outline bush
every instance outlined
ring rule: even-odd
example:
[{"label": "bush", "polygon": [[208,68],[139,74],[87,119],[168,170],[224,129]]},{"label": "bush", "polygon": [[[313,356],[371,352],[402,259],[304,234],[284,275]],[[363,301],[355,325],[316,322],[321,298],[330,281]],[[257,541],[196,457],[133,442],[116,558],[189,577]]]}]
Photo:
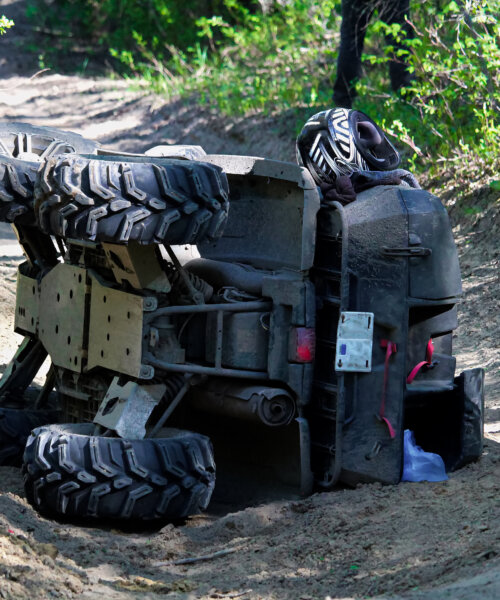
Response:
[{"label": "bush", "polygon": [[[187,92],[197,92],[204,103],[215,103],[217,107],[227,113],[240,115],[251,111],[271,111],[302,105],[316,106],[319,102],[328,104],[331,93],[331,77],[335,60],[340,22],[340,0],[289,0],[286,4],[278,5],[268,14],[240,11],[238,21],[232,25],[220,17],[202,18],[197,21],[201,42],[208,40],[208,47],[199,42],[194,52],[178,53],[175,59],[175,70],[182,77]],[[226,7],[236,3],[232,0],[225,0]]]},{"label": "bush", "polygon": [[[302,115],[306,107],[312,112],[330,106],[340,27],[340,0],[211,0],[207,14],[207,3],[197,0],[189,2],[189,9],[174,0],[52,0],[50,11],[45,9],[48,0],[30,0],[30,13],[53,28],[55,21],[102,47],[109,48],[127,74],[142,77],[165,96],[195,96],[198,102],[230,115],[261,111],[269,113],[291,109]],[[355,106],[373,116],[386,129],[408,145],[407,155],[413,165],[423,169],[449,160],[492,169],[498,162],[500,136],[499,111],[500,33],[497,18],[500,11],[500,0],[484,3],[479,0],[434,2],[420,0],[412,6],[411,23],[415,37],[405,40],[403,29],[397,25],[388,25],[374,17],[367,36],[364,63],[365,74],[358,87],[359,94]],[[389,32],[403,44],[395,54],[407,62],[415,77],[412,85],[398,95],[390,93],[384,66],[393,56],[395,48],[383,46],[384,35]]]},{"label": "bush", "polygon": [[[134,62],[142,57],[145,52],[155,57],[158,62],[167,61],[171,58],[170,47],[185,49],[196,43],[198,36],[197,19],[203,16],[208,9],[231,19],[231,14],[225,7],[225,3],[221,0],[179,2],[175,0],[27,0],[27,14],[38,30],[51,34],[50,44],[42,50],[52,51],[49,59],[56,62],[58,51],[76,44],[84,44],[91,50],[99,52],[111,50],[114,56],[121,58],[129,71],[135,72]],[[55,40],[56,48],[52,47]]]},{"label": "bush", "polygon": [[[373,116],[391,133],[407,144],[406,154],[414,168],[430,168],[450,159],[481,171],[485,164],[493,168],[498,161],[500,145],[499,96],[500,51],[497,15],[500,7],[499,0],[484,3],[474,0],[465,5],[452,0],[442,7],[426,2],[414,5],[411,22],[415,37],[406,40],[400,25],[388,25],[375,18],[369,29],[364,60],[366,74],[359,86],[359,94],[355,106]],[[340,28],[340,0],[289,0],[284,4],[276,4],[269,14],[251,12],[235,0],[224,0],[223,5],[234,13],[232,24],[221,16],[201,17],[196,21],[200,41],[185,51],[171,47],[171,58],[166,67],[148,52],[142,40],[137,40],[144,61],[134,64],[135,68],[156,83],[157,89],[168,94],[196,95],[201,103],[212,105],[231,116],[256,111],[272,112],[297,107],[310,106],[312,111],[331,105],[331,94]],[[398,95],[392,94],[383,65],[394,58],[394,48],[380,44],[387,33],[401,41],[404,47],[397,51],[397,58],[406,61],[414,75],[413,84]]]},{"label": "bush", "polygon": [[[412,85],[401,93],[401,98],[386,93],[388,83],[371,74],[361,87],[358,106],[367,112],[383,108],[385,126],[412,147],[414,160],[418,155],[428,164],[450,160],[462,161],[480,167],[483,162],[492,165],[498,162],[500,139],[499,107],[500,103],[500,49],[498,42],[500,31],[497,20],[500,4],[498,0],[489,3],[469,2],[468,8],[452,0],[439,10],[427,3],[415,7],[411,20],[415,35],[414,39],[401,41],[407,46],[399,53],[408,63],[415,77]],[[370,64],[380,64],[390,60],[392,48],[387,47],[384,53],[367,54],[365,60]],[[374,30],[386,33],[389,27],[380,21],[374,24]],[[403,33],[392,24],[390,32],[397,36]]]}]

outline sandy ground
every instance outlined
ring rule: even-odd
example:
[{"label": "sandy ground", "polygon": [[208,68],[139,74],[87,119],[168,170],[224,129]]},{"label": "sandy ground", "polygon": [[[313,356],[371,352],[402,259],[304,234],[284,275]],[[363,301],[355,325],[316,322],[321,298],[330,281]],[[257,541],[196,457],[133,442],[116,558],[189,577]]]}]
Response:
[{"label": "sandy ground", "polygon": [[[121,531],[102,524],[92,528],[83,523],[60,523],[39,517],[25,499],[19,470],[0,467],[0,598],[19,599],[73,598],[138,599],[174,598],[317,599],[403,598],[417,600],[496,600],[500,598],[499,487],[500,463],[500,318],[498,312],[499,280],[499,202],[488,193],[487,182],[481,181],[467,199],[454,190],[447,192],[464,278],[464,295],[455,342],[458,369],[485,366],[487,399],[485,452],[480,461],[454,474],[444,483],[403,484],[396,486],[365,485],[312,496],[304,500],[273,502],[235,512],[219,510],[190,518],[185,524],[147,530]],[[24,3],[0,0],[0,11],[16,18],[18,30],[0,40],[0,119],[71,129],[121,150],[142,151],[158,143],[199,143],[209,152],[253,154],[293,160],[293,140],[286,129],[286,119],[256,119],[227,120],[179,101],[165,104],[161,99],[130,90],[125,82],[46,74],[29,82],[28,77],[37,70],[36,60],[22,50],[29,29],[19,12]],[[0,226],[0,362],[5,366],[19,341],[12,331],[16,269],[22,257],[8,226]],[[228,552],[211,560],[187,565],[154,566],[156,562],[210,554],[223,550]],[[465,200],[477,208],[472,215],[463,211]]]}]

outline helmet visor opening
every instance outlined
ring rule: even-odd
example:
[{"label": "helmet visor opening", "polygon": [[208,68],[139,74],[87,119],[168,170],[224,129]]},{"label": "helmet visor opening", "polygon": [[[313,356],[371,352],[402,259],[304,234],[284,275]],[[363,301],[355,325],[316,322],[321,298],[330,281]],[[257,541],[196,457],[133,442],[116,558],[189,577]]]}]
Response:
[{"label": "helmet visor opening", "polygon": [[389,141],[381,128],[369,117],[360,111],[352,111],[350,116],[354,139],[355,143],[364,159],[367,161],[371,169],[382,170],[389,170],[397,167],[400,162],[400,158],[399,154],[395,148]]},{"label": "helmet visor opening", "polygon": [[368,149],[372,150],[376,155],[376,149],[383,141],[382,137],[374,124],[368,121],[359,121],[356,123],[356,127],[358,134],[360,143]]}]

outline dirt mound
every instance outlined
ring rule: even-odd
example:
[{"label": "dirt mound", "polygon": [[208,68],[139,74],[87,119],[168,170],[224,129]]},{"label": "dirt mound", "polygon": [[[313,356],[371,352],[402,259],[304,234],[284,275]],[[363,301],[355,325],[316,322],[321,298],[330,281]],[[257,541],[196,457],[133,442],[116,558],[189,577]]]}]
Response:
[{"label": "dirt mound", "polygon": [[[453,475],[448,482],[411,484],[387,487],[376,484],[315,495],[305,500],[276,502],[247,509],[218,518],[208,515],[191,518],[184,526],[168,525],[159,531],[134,533],[106,529],[56,523],[40,518],[23,499],[19,471],[1,468],[0,521],[1,588],[6,598],[86,597],[127,598],[132,591],[152,594],[147,597],[168,593],[174,598],[216,598],[247,591],[245,598],[379,598],[405,593],[405,598],[426,599],[452,598],[491,600],[498,597],[499,583],[498,482],[500,474],[500,445],[490,440],[482,460]],[[176,561],[212,555],[212,559],[179,566]]]}]

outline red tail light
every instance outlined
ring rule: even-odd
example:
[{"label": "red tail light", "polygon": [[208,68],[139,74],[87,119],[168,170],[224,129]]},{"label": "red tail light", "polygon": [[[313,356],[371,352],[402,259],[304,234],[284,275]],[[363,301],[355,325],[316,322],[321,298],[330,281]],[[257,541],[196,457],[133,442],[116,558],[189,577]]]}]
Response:
[{"label": "red tail light", "polygon": [[316,337],[314,328],[296,327],[291,333],[289,358],[291,362],[307,363],[313,361],[315,356],[315,351]]}]

